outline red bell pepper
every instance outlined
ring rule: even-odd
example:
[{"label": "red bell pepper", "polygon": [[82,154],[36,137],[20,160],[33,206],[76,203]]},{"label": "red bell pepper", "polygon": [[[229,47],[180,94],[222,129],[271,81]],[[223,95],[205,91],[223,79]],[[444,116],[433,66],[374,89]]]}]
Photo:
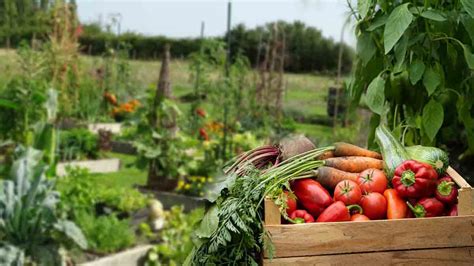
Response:
[{"label": "red bell pepper", "polygon": [[356,208],[359,212],[361,215],[363,211],[362,208],[358,205],[351,205],[347,206],[341,201],[336,201],[323,211],[316,221],[317,222],[331,222],[350,221],[351,219],[351,215],[350,213],[351,209]]},{"label": "red bell pepper", "polygon": [[282,197],[286,197],[286,204],[287,208],[286,211],[288,216],[290,216],[297,208],[297,202],[295,198],[290,196],[289,192],[284,190],[285,196]]},{"label": "red bell pepper", "polygon": [[398,194],[402,197],[420,198],[425,197],[431,196],[434,192],[436,188],[436,181],[438,177],[437,173],[431,165],[424,163],[412,160],[405,161],[396,168],[392,182],[393,188],[397,190]]},{"label": "red bell pepper", "polygon": [[444,206],[442,202],[435,198],[423,198],[417,202],[415,206],[414,206],[408,202],[407,203],[407,204],[417,218],[428,217],[433,217],[440,216],[443,214],[444,210]]},{"label": "red bell pepper", "polygon": [[448,211],[447,214],[449,216],[458,216],[458,205],[456,204],[452,206],[451,207]]},{"label": "red bell pepper", "polygon": [[297,197],[298,201],[309,213],[315,217],[320,215],[323,210],[327,207],[333,203],[333,199],[327,190],[318,182],[314,180],[310,179],[299,179],[294,181],[293,181],[291,186],[293,191]]},{"label": "red bell pepper", "polygon": [[290,218],[292,219],[294,223],[310,223],[314,222],[314,218],[305,210],[295,210],[290,214]]},{"label": "red bell pepper", "polygon": [[457,203],[458,190],[457,189],[455,184],[452,179],[448,176],[443,176],[445,177],[440,178],[437,183],[437,187],[435,193],[435,197],[440,201],[449,205],[451,205]]}]

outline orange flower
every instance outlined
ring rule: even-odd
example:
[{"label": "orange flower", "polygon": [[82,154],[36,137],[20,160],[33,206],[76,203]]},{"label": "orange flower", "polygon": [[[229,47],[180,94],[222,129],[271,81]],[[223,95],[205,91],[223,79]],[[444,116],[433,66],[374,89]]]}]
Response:
[{"label": "orange flower", "polygon": [[133,99],[133,100],[129,102],[129,103],[135,107],[140,106],[141,105],[139,101],[137,99]]},{"label": "orange flower", "polygon": [[104,95],[104,99],[105,97],[106,101],[115,106],[117,105],[117,100],[115,95],[108,92],[105,92]]}]

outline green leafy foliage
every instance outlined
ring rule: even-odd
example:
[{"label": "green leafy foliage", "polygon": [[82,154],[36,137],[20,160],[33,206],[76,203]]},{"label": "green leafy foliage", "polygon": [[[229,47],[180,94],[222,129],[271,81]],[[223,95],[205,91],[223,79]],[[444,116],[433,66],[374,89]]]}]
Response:
[{"label": "green leafy foliage", "polygon": [[[136,241],[135,234],[128,219],[119,220],[118,215],[127,216],[140,209],[145,207],[148,198],[135,189],[127,188],[118,189],[105,187],[96,185],[94,180],[86,169],[76,168],[69,168],[67,176],[58,179],[56,186],[61,196],[61,202],[59,210],[67,217],[69,217],[76,222],[80,229],[83,231],[89,245],[89,250],[98,253],[109,253],[118,251],[134,245]],[[98,213],[97,206],[109,210],[105,213]]]},{"label": "green leafy foliage", "polygon": [[369,85],[367,91],[366,98],[366,102],[369,108],[375,113],[380,115],[383,111],[384,103],[384,89],[385,83],[384,79],[379,76],[377,76]]},{"label": "green leafy foliage", "polygon": [[467,0],[460,0],[461,3],[465,11],[473,18],[474,18],[474,2]]},{"label": "green leafy foliage", "polygon": [[[472,51],[473,35],[472,1],[412,1],[404,0],[395,2],[386,0],[374,1],[359,0],[359,5],[370,4],[365,18],[357,17],[356,34],[358,38],[357,60],[355,66],[354,77],[349,85],[349,93],[354,103],[358,104],[362,98],[366,100],[367,106],[375,113],[372,121],[380,121],[380,115],[390,128],[400,134],[406,144],[411,145],[415,144],[445,146],[459,153],[474,154],[473,123],[474,110],[471,104],[466,104],[472,96],[474,57]],[[371,125],[369,136],[372,136],[376,126],[375,122]],[[386,82],[382,85],[379,80],[378,76]],[[381,99],[388,103],[382,107]]]},{"label": "green leafy foliage", "polygon": [[86,169],[80,168],[70,168],[67,175],[58,180],[56,186],[61,194],[61,209],[65,212],[74,217],[74,212],[80,210],[85,210],[89,212],[93,212],[94,207],[97,203],[101,203],[119,212],[124,212],[130,214],[146,206],[148,197],[140,193],[138,190],[130,188],[121,188],[123,189],[109,188],[95,185],[94,180]]},{"label": "green leafy foliage", "polygon": [[62,131],[59,134],[60,139],[59,146],[59,156],[61,161],[66,161],[86,159],[94,159],[98,158],[99,154],[98,141],[98,137],[87,129],[83,128],[74,128],[74,129]]},{"label": "green leafy foliage", "polygon": [[406,30],[409,26],[413,19],[413,16],[408,9],[408,3],[401,5],[396,7],[390,14],[385,25],[384,36],[384,44],[385,54],[389,53],[391,50],[402,36]]},{"label": "green leafy foliage", "polygon": [[61,264],[65,261],[59,250],[61,246],[70,246],[74,243],[84,250],[87,246],[87,242],[81,230],[73,222],[59,218],[57,207],[60,201],[58,192],[53,190],[55,184],[44,176],[45,166],[39,162],[42,154],[28,148],[12,167],[10,179],[0,181],[0,255],[0,262],[15,265],[23,265],[25,257],[34,262],[43,265]]},{"label": "green leafy foliage", "polygon": [[96,215],[83,211],[75,213],[75,220],[77,224],[83,231],[89,245],[89,249],[99,253],[109,253],[116,252],[131,246],[136,242],[135,234],[130,227],[130,223],[128,219],[120,220],[114,215],[94,216]]},{"label": "green leafy foliage", "polygon": [[193,240],[192,235],[196,224],[202,219],[204,209],[196,209],[188,214],[183,213],[183,206],[173,206],[169,211],[165,212],[165,226],[159,233],[161,243],[153,247],[149,252],[147,256],[146,266],[171,265],[183,265],[187,257],[192,250],[193,246]]},{"label": "green leafy foliage", "polygon": [[439,103],[432,99],[428,104],[424,106],[422,117],[422,124],[425,131],[429,139],[432,141],[441,127],[443,122],[444,117],[444,113],[443,106]]}]

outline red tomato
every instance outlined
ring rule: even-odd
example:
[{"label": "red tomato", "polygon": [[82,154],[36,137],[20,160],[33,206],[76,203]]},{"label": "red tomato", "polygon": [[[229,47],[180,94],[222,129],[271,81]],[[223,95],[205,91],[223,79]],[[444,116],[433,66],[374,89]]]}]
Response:
[{"label": "red tomato", "polygon": [[340,201],[344,202],[345,205],[349,205],[358,204],[362,196],[362,193],[360,188],[356,182],[349,180],[343,180],[336,185],[334,193],[334,200],[336,201]]},{"label": "red tomato", "polygon": [[357,181],[363,193],[376,192],[380,193],[382,194],[385,190],[387,187],[388,182],[387,178],[385,174],[382,170],[369,168],[365,170],[359,174]]},{"label": "red tomato", "polygon": [[381,219],[385,218],[386,217],[387,207],[387,203],[385,197],[381,194],[377,192],[370,192],[362,197],[360,204],[363,209],[363,214],[365,215],[372,220]]},{"label": "red tomato", "polygon": [[368,221],[370,220],[366,215],[360,214],[355,214],[351,216],[351,221]]}]

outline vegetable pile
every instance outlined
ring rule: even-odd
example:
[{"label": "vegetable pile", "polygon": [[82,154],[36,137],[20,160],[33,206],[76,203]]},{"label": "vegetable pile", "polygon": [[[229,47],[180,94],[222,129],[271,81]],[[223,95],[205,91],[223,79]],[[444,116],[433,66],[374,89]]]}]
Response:
[{"label": "vegetable pile", "polygon": [[278,145],[270,145],[261,147],[242,154],[229,163],[220,182],[215,184],[208,196],[212,206],[205,215],[196,233],[195,246],[186,262],[190,264],[249,264],[256,265],[263,248],[272,256],[271,241],[264,241],[267,236],[263,226],[263,202],[266,198],[271,200],[279,207],[283,223],[290,224],[349,221],[357,222],[381,219],[395,219],[457,215],[457,187],[451,178],[444,173],[449,163],[445,151],[432,147],[415,146],[406,148],[394,138],[385,126],[380,125],[376,132],[376,137],[382,154],[347,143],[336,143],[331,147],[317,148],[304,137],[286,139]]}]

